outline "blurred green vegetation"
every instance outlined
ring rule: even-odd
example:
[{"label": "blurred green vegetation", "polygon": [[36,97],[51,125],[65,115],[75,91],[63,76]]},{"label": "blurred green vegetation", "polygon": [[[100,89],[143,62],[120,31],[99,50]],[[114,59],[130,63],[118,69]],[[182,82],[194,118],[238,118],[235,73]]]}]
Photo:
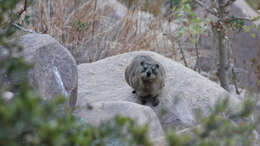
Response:
[{"label": "blurred green vegetation", "polygon": [[197,119],[200,124],[196,127],[185,133],[177,135],[177,134],[173,132],[168,134],[167,138],[169,145],[174,146],[246,146],[259,145],[258,139],[256,139],[255,131],[257,126],[259,122],[259,118],[255,121],[251,120],[253,111],[255,110],[255,98],[251,98],[242,103],[240,110],[236,112],[230,112],[229,105],[233,103],[227,98],[216,105],[214,109],[212,109],[212,113],[207,117],[201,117],[201,111],[197,110]]},{"label": "blurred green vegetation", "polygon": [[73,145],[78,146],[80,145],[85,146],[98,145],[102,146],[111,143],[119,142],[125,145],[143,145],[147,146],[151,145],[146,135],[147,130],[146,126],[140,127],[136,126],[135,122],[128,118],[118,117],[113,120],[103,123],[98,127],[94,127],[84,122],[83,120],[75,118],[69,111],[62,110],[62,100],[65,98],[58,98],[54,101],[46,103],[43,102],[32,94],[20,97],[15,97],[11,102],[7,102],[1,99],[0,104],[0,145],[6,146],[17,145],[43,145],[54,146]]}]

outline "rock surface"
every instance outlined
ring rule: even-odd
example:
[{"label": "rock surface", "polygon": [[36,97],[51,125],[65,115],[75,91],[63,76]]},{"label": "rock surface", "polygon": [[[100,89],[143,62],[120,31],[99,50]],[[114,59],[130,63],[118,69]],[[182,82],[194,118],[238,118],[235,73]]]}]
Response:
[{"label": "rock surface", "polygon": [[61,45],[54,39],[51,36],[42,34],[29,34],[21,37],[19,43],[20,45],[24,47],[22,54],[27,62],[33,65],[32,69],[29,72],[29,78],[32,85],[34,87],[38,90],[40,96],[44,99],[48,100],[59,95],[70,96],[69,103],[72,108],[76,104],[77,98],[77,91],[78,81],[77,66],[75,61],[73,57],[68,50]]},{"label": "rock surface", "polygon": [[[160,96],[160,103],[158,106],[154,107],[147,103],[155,112],[159,118],[163,127],[166,129],[171,128],[181,129],[194,123],[193,110],[200,108],[206,116],[209,112],[209,107],[213,106],[221,99],[225,98],[228,94],[226,91],[217,84],[211,81],[197,73],[172,60],[153,52],[145,51],[138,51],[110,57],[93,63],[82,64],[78,66],[79,76],[78,102],[78,106],[83,106],[87,104],[104,101],[120,101],[139,102],[132,92],[132,90],[127,84],[124,79],[124,71],[126,67],[135,56],[141,54],[146,54],[151,56],[165,67],[166,73],[166,85]],[[231,97],[232,104],[239,102],[237,99]]]},{"label": "rock surface", "polygon": [[164,136],[164,133],[158,118],[151,108],[141,105],[134,103],[122,101],[103,102],[101,101],[102,102],[97,102],[90,104],[91,108],[86,108],[86,106],[83,106],[79,108],[78,107],[74,114],[80,117],[88,123],[93,124],[91,125],[97,126],[102,122],[113,119],[116,115],[125,116],[125,117],[129,117],[135,121],[139,126],[146,124],[148,125],[148,134],[151,139]]}]

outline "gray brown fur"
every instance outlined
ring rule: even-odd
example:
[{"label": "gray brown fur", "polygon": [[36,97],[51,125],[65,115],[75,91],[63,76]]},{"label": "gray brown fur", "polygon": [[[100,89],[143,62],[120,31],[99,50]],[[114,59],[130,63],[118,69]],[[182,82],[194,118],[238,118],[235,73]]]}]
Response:
[{"label": "gray brown fur", "polygon": [[146,104],[146,100],[151,99],[152,101],[152,105],[156,106],[157,105],[159,104],[159,100],[157,97],[161,92],[163,88],[165,85],[165,71],[162,65],[151,57],[147,55],[137,55],[127,67],[125,71],[125,79],[129,86],[130,86],[134,89],[133,93],[137,93],[136,94],[141,100],[142,104]]}]

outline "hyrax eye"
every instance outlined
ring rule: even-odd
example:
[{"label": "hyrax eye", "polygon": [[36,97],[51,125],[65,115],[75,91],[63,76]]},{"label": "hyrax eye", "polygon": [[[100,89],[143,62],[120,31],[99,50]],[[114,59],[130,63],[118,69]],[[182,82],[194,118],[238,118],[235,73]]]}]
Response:
[{"label": "hyrax eye", "polygon": [[141,61],[141,63],[139,63],[143,66],[144,65],[144,61]]},{"label": "hyrax eye", "polygon": [[155,67],[158,68],[159,68],[159,64],[156,64]]}]

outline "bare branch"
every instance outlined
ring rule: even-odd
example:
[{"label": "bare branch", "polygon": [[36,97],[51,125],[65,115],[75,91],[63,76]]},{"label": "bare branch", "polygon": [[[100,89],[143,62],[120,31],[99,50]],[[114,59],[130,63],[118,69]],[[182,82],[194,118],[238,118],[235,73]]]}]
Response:
[{"label": "bare branch", "polygon": [[186,60],[184,52],[181,46],[180,48],[180,52],[182,56],[183,62],[184,60],[184,64],[187,68],[188,66],[188,64]]},{"label": "bare branch", "polygon": [[231,17],[224,19],[224,22],[228,23],[229,22],[233,20],[240,20],[252,22],[260,19],[259,15],[258,17],[251,18],[239,17],[233,17],[229,18]]},{"label": "bare branch", "polygon": [[16,27],[16,28],[25,32],[32,33],[38,33],[33,31],[33,30],[26,29],[17,24],[13,23],[10,24],[15,27]]},{"label": "bare branch", "polygon": [[22,10],[20,10],[17,14],[19,18],[27,9],[27,4],[28,6],[27,0],[24,1],[24,6]]},{"label": "bare branch", "polygon": [[212,9],[211,9],[201,1],[200,0],[196,0],[194,1],[198,4],[208,12],[213,15],[217,17],[218,17],[218,16],[217,12]]},{"label": "bare branch", "polygon": [[[198,42],[195,43],[196,54],[198,65],[198,72],[201,73],[201,68],[200,59],[200,55],[198,46]],[[202,37],[199,37],[199,41],[200,39]]]},{"label": "bare branch", "polygon": [[232,81],[235,87],[235,90],[238,95],[241,93],[239,90],[237,83],[237,75],[234,69],[234,66],[232,66],[232,74],[233,78],[232,76]]},{"label": "bare branch", "polygon": [[92,38],[94,36],[95,30],[95,20],[96,14],[97,4],[97,0],[95,0],[94,9],[94,14],[92,27],[93,31],[92,29]]},{"label": "bare branch", "polygon": [[223,7],[225,8],[233,4],[236,0],[230,0],[226,2],[226,5],[225,3]]}]

